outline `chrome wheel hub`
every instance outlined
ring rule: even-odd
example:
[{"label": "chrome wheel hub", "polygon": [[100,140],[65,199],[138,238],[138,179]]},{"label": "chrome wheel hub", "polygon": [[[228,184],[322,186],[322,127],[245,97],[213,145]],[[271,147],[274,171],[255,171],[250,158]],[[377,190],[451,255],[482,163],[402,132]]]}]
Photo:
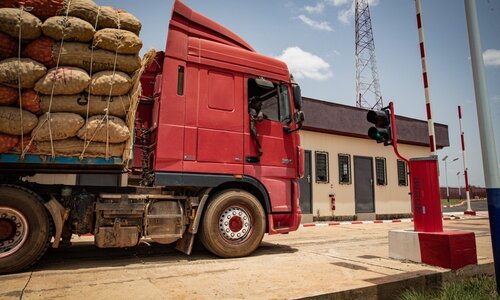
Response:
[{"label": "chrome wheel hub", "polygon": [[26,241],[28,237],[28,223],[26,219],[22,213],[12,208],[0,206],[0,258],[6,257],[14,253],[20,249]]},{"label": "chrome wheel hub", "polygon": [[229,207],[222,213],[219,222],[219,229],[223,237],[228,240],[233,241],[241,240],[247,237],[249,232],[251,229],[251,220],[250,216],[247,211],[242,208],[238,207]]}]

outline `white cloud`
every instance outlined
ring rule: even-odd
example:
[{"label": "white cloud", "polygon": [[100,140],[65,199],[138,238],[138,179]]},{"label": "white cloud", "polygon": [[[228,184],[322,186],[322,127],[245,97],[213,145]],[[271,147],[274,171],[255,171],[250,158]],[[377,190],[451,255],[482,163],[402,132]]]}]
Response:
[{"label": "white cloud", "polygon": [[327,3],[334,6],[341,6],[348,3],[354,0],[326,0]]},{"label": "white cloud", "polygon": [[314,6],[305,6],[304,8],[307,12],[311,14],[316,13],[322,13],[324,11],[325,7],[324,3],[320,3],[322,2],[318,3]]},{"label": "white cloud", "polygon": [[325,80],[331,77],[332,73],[329,64],[321,58],[311,53],[305,51],[298,47],[289,47],[283,51],[281,55],[276,58],[287,63],[291,73],[293,74],[296,79],[307,78],[317,80]]},{"label": "white cloud", "polygon": [[299,15],[298,18],[306,24],[314,29],[318,30],[329,31],[333,31],[333,29],[328,22],[325,21],[321,22],[316,21],[309,18],[304,15]]},{"label": "white cloud", "polygon": [[[350,24],[351,20],[354,18],[355,10],[355,1],[332,0],[331,0],[327,0],[330,2],[342,2],[340,5],[351,3],[350,4],[350,8],[346,9],[343,9],[338,12],[338,20],[343,23],[346,24]],[[367,0],[369,7],[377,6],[379,2],[379,0]],[[339,5],[335,5],[335,6],[339,6]]]},{"label": "white cloud", "polygon": [[500,66],[500,50],[492,49],[488,49],[483,52],[483,56],[484,64],[487,66]]}]

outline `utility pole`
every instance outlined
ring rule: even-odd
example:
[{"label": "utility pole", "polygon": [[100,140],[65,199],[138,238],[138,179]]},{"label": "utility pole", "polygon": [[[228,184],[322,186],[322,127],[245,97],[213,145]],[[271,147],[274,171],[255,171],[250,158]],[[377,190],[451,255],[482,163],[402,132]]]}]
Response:
[{"label": "utility pole", "polygon": [[458,171],[456,175],[457,175],[458,191],[460,201],[461,200],[462,200],[461,188],[460,177],[460,173],[462,172]]},{"label": "utility pole", "polygon": [[487,87],[484,69],[484,64],[481,47],[478,21],[475,0],[464,0],[472,67],[479,128],[482,154],[483,160],[483,167],[486,186],[488,207],[495,271],[496,275],[497,291],[500,295],[500,199],[500,173],[498,165],[491,113],[487,93]]}]

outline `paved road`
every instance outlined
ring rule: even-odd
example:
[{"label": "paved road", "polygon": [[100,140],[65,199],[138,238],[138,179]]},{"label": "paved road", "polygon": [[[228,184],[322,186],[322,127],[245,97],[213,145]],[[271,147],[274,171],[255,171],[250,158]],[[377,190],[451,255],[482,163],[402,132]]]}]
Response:
[{"label": "paved road", "polygon": [[[486,211],[488,210],[487,203],[486,199],[482,199],[480,200],[471,200],[471,206],[472,210],[477,211]],[[467,209],[467,205],[465,201],[460,204],[462,205],[451,207],[443,207],[443,212],[463,212]]]},{"label": "paved road", "polygon": [[[174,246],[144,245],[131,249],[96,249],[85,237],[75,242],[73,247],[66,249],[50,250],[32,270],[23,273],[0,276],[0,299],[49,299],[53,298],[72,299],[210,299],[214,298],[287,299],[334,293],[355,293],[345,299],[366,298],[352,291],[374,288],[367,299],[380,299],[377,290],[380,284],[404,279],[409,280],[425,274],[441,274],[445,269],[404,261],[393,260],[388,257],[388,230],[412,227],[412,223],[385,223],[374,224],[303,227],[299,231],[286,235],[266,236],[261,246],[252,256],[238,259],[218,259],[198,245],[190,257],[174,251]],[[479,264],[489,265],[492,259],[488,220],[483,218],[444,221],[446,230],[458,229],[475,231]]]}]

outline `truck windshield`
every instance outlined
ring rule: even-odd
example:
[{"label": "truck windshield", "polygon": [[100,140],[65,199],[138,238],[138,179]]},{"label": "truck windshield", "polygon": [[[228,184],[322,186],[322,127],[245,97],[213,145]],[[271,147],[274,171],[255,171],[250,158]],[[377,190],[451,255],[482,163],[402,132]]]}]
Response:
[{"label": "truck windshield", "polygon": [[290,98],[287,84],[279,84],[273,83],[273,88],[262,87],[256,84],[255,79],[248,79],[248,93],[249,107],[254,110],[256,114],[262,113],[264,119],[267,119],[287,124],[291,123],[291,117]]}]

